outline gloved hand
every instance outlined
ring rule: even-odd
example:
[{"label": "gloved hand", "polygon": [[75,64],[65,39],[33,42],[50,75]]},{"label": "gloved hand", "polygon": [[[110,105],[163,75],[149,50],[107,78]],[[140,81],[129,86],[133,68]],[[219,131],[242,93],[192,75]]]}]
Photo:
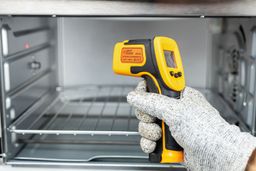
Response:
[{"label": "gloved hand", "polygon": [[179,144],[184,148],[185,156],[185,164],[189,170],[198,171],[241,171],[245,169],[248,160],[256,146],[256,138],[248,133],[242,132],[240,130],[237,126],[231,125],[224,120],[216,109],[210,105],[202,94],[198,91],[190,87],[186,87],[183,93],[183,97],[179,99],[170,98],[166,96],[158,94],[146,92],[146,86],[144,81],[139,83],[136,89],[128,94],[127,99],[130,104],[136,108],[136,115],[140,121],[139,126],[139,131],[142,137],[140,142],[143,151],[149,153],[153,151],[156,145],[156,141],[161,137],[161,129],[158,125],[154,123],[155,118],[163,119],[170,129],[172,135]]}]

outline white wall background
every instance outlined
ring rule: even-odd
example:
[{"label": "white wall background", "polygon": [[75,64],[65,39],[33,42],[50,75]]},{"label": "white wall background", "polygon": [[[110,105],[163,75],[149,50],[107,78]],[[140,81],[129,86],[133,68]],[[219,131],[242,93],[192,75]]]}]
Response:
[{"label": "white wall background", "polygon": [[60,74],[61,74],[61,84],[65,86],[92,84],[136,84],[137,80],[133,78],[115,75],[112,71],[112,59],[113,47],[116,42],[128,39],[132,39],[151,38],[157,35],[169,36],[177,41],[179,45],[185,70],[185,74],[187,85],[198,87],[206,87],[209,74],[207,70],[208,68],[207,63],[210,57],[210,32],[208,27],[209,21],[208,19],[193,18],[183,19],[145,19],[112,19],[75,18],[61,18],[59,21],[60,45],[61,49],[59,53],[62,58],[60,60],[63,64]]}]

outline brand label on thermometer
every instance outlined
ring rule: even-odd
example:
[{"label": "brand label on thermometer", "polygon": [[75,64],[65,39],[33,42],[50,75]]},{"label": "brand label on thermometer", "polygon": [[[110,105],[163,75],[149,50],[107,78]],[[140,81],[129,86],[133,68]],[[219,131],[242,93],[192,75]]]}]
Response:
[{"label": "brand label on thermometer", "polygon": [[142,63],[144,59],[143,54],[143,49],[141,48],[122,48],[121,53],[121,62],[124,63]]}]

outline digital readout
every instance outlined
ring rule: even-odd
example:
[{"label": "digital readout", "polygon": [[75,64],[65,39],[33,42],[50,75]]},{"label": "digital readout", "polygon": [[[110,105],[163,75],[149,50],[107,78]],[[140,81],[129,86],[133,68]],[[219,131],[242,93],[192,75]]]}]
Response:
[{"label": "digital readout", "polygon": [[165,58],[167,66],[171,68],[176,68],[177,67],[176,64],[174,54],[172,51],[164,51]]}]

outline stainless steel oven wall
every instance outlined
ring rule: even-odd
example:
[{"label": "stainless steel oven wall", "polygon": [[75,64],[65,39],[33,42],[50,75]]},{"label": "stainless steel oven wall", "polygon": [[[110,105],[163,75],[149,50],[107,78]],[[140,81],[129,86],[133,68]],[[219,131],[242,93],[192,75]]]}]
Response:
[{"label": "stainless steel oven wall", "polygon": [[245,18],[237,19],[225,19],[223,23],[223,32],[220,36],[221,40],[217,42],[218,46],[217,54],[215,58],[212,63],[215,67],[215,72],[213,73],[216,78],[215,84],[219,93],[228,101],[231,106],[244,121],[252,132],[254,135],[255,133],[256,97],[255,92],[256,68],[256,34],[255,30],[256,24],[256,20],[252,18]]},{"label": "stainless steel oven wall", "polygon": [[125,17],[119,18],[94,18],[72,18],[69,17],[65,18],[60,18],[58,23],[61,46],[59,54],[63,57],[61,62],[62,66],[61,71],[61,85],[66,86],[93,84],[136,84],[137,80],[133,78],[126,77],[115,75],[112,71],[112,55],[113,47],[116,42],[128,39],[151,38],[156,35],[162,35],[171,37],[178,41],[183,60],[187,85],[204,88],[209,86],[208,81],[210,78],[208,65],[211,57],[211,30],[209,29],[213,19],[189,18],[129,18]]},{"label": "stainless steel oven wall", "polygon": [[7,129],[9,125],[22,116],[27,115],[37,108],[37,103],[42,103],[42,99],[50,94],[53,94],[57,85],[56,62],[56,49],[57,45],[56,32],[56,19],[43,17],[39,18],[33,17],[1,17],[2,24],[1,25],[1,74],[2,72],[1,78],[2,88],[1,86],[2,116],[4,145],[4,151],[6,154],[6,160],[11,159],[24,145],[16,143],[16,138],[15,134],[11,134]]}]

